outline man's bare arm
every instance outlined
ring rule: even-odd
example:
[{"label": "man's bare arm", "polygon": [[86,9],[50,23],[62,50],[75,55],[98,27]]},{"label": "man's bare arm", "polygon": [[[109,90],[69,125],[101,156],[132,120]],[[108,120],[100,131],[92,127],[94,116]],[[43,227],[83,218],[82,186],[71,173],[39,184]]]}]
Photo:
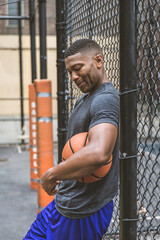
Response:
[{"label": "man's bare arm", "polygon": [[73,179],[86,176],[90,174],[100,167],[104,165],[110,158],[112,154],[115,144],[117,137],[117,129],[114,125],[107,123],[102,123],[92,127],[89,131],[89,144],[77,152],[70,156],[67,160],[48,170],[42,177],[42,186],[46,192],[50,195],[54,194],[55,187],[56,181],[69,179]]}]

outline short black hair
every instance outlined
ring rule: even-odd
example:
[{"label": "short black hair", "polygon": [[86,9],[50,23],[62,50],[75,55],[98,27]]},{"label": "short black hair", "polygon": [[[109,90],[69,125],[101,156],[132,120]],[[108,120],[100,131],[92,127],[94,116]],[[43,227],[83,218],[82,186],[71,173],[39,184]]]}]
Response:
[{"label": "short black hair", "polygon": [[73,55],[77,53],[83,52],[84,51],[93,50],[93,49],[97,51],[97,55],[98,53],[102,54],[102,50],[100,46],[94,41],[90,39],[80,39],[76,41],[72,44],[70,46],[65,52],[65,53],[64,57],[66,58]]}]

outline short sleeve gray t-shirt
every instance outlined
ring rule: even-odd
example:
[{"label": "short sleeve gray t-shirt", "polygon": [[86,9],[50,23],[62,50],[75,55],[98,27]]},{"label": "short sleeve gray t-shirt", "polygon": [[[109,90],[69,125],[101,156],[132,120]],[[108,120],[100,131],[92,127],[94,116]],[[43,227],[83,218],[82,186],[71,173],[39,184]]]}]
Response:
[{"label": "short sleeve gray t-shirt", "polygon": [[[87,184],[79,182],[75,180],[69,180],[61,181],[59,187],[59,191],[55,197],[56,207],[59,212],[63,215],[69,218],[80,218],[88,216],[92,214],[97,211],[105,205],[112,200],[117,193],[118,189],[118,170],[119,150],[118,135],[117,140],[113,151],[112,160],[112,165],[110,170],[106,176],[99,181],[92,183]],[[68,134],[67,139],[71,138],[72,136],[82,132],[88,132],[90,128],[98,124],[103,123],[110,123],[117,127],[118,130],[119,124],[119,97],[118,92],[111,83],[107,82],[99,87],[89,98],[86,94],[79,98],[71,114],[69,119],[68,130]]]}]

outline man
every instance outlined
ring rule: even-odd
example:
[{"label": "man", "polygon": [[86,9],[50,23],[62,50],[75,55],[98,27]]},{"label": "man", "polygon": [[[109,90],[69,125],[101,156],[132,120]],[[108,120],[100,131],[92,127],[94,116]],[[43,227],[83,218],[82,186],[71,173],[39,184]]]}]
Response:
[{"label": "man", "polygon": [[[45,239],[49,240],[53,239],[60,240],[100,240],[107,230],[112,216],[113,208],[113,197],[117,194],[118,184],[118,131],[119,105],[118,92],[108,80],[104,69],[102,52],[100,46],[92,40],[88,39],[82,39],[75,42],[66,50],[65,57],[65,64],[72,80],[76,85],[84,94],[77,102],[74,109],[71,114],[68,126],[68,139],[81,132],[88,132],[89,140],[89,144],[71,156],[65,161],[50,169],[42,176],[42,186],[49,195],[55,195],[55,201],[51,202],[39,215],[24,239]],[[76,178],[87,176],[108,162],[112,155],[112,165],[108,174],[99,181],[87,184],[76,181]],[[58,183],[59,190],[56,188]]]}]

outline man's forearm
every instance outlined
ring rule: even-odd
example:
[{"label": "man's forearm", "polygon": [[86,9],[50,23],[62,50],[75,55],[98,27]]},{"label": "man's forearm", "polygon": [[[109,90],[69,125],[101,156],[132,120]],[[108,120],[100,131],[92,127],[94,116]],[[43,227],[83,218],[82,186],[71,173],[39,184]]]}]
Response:
[{"label": "man's forearm", "polygon": [[81,177],[83,177],[89,175],[97,169],[103,165],[100,154],[94,150],[92,151],[89,150],[87,145],[87,147],[86,147],[75,153],[65,161],[52,168],[51,175],[55,181],[58,180],[75,179]]}]

